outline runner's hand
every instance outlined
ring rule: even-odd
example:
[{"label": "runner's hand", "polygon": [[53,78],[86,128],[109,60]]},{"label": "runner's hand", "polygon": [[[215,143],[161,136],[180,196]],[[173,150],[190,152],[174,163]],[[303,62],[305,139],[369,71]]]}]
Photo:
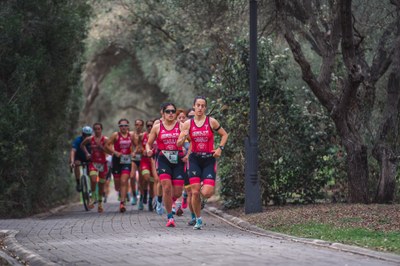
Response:
[{"label": "runner's hand", "polygon": [[153,154],[152,150],[148,150],[150,151],[146,151],[147,157],[151,157]]},{"label": "runner's hand", "polygon": [[183,157],[182,160],[185,164],[188,160],[188,155],[187,155]]},{"label": "runner's hand", "polygon": [[213,156],[215,158],[219,158],[221,155],[221,150],[218,148],[214,150],[212,150]]}]

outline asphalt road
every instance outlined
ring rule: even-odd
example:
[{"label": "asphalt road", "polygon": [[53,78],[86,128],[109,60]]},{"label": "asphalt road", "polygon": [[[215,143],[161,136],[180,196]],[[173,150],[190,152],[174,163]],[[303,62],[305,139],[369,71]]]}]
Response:
[{"label": "asphalt road", "polygon": [[53,263],[57,265],[140,265],[364,265],[400,265],[400,256],[374,252],[344,252],[332,245],[318,245],[307,243],[303,241],[295,241],[289,237],[281,237],[267,233],[254,233],[241,229],[210,213],[203,212],[203,220],[206,224],[202,230],[194,230],[186,224],[190,217],[187,210],[182,217],[176,217],[177,228],[165,228],[166,216],[160,216],[153,212],[143,211],[138,211],[137,206],[128,206],[127,212],[122,214],[118,212],[118,204],[114,196],[105,206],[105,213],[99,214],[94,210],[87,212],[83,210],[83,206],[79,204],[72,205],[54,213],[25,219],[0,219],[0,229],[7,245],[7,252],[11,251],[19,257],[29,262],[29,265],[49,265]]}]

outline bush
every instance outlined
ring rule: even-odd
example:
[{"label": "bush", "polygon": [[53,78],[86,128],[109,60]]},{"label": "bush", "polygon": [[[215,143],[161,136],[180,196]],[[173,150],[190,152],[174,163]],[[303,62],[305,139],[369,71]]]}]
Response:
[{"label": "bush", "polygon": [[[71,126],[67,122],[75,111],[71,99],[77,95],[81,69],[79,59],[83,49],[82,41],[86,33],[86,23],[90,14],[90,7],[82,1],[27,1],[6,1],[2,6],[0,17],[0,27],[2,31],[0,38],[0,173],[0,216],[16,216],[27,215],[49,207],[67,199],[70,193],[70,177],[66,162],[68,155],[64,143],[68,136],[68,130]],[[77,122],[77,116],[71,120]]]},{"label": "bush", "polygon": [[[286,82],[291,72],[290,58],[286,50],[280,51],[273,44],[272,39],[263,39],[259,40],[258,51],[258,133],[259,161],[259,174],[261,183],[263,204],[283,204],[290,200],[294,202],[312,202],[324,196],[323,191],[324,186],[330,181],[343,178],[344,174],[340,166],[342,158],[336,154],[340,146],[334,141],[335,137],[334,128],[324,111],[319,108],[314,98],[308,94],[306,88],[286,87]],[[249,66],[248,45],[247,41],[240,40],[234,44],[221,57],[223,63],[217,66],[216,72],[205,91],[223,111],[215,115],[222,123],[230,135],[228,143],[219,164],[219,175],[221,179],[221,194],[225,202],[226,207],[235,207],[244,203],[244,164],[245,160],[244,139],[248,136],[249,122],[249,103],[248,80]]]}]

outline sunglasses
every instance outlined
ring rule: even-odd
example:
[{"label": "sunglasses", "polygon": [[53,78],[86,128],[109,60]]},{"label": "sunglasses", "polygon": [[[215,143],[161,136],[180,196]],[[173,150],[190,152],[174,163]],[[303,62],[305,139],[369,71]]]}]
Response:
[{"label": "sunglasses", "polygon": [[169,114],[175,114],[176,112],[176,110],[174,109],[166,109],[164,112],[164,113]]},{"label": "sunglasses", "polygon": [[142,124],[140,123],[136,123],[135,126],[142,126]]},{"label": "sunglasses", "polygon": [[120,124],[119,127],[129,127],[129,125],[125,124]]},{"label": "sunglasses", "polygon": [[194,115],[188,115],[189,120],[190,119],[194,118]]},{"label": "sunglasses", "polygon": [[153,126],[153,124],[147,124],[146,126],[149,128]]}]

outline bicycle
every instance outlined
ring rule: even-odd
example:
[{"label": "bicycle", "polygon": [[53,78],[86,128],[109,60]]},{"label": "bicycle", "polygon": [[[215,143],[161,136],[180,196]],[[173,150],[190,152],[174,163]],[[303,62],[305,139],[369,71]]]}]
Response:
[{"label": "bicycle", "polygon": [[92,191],[91,190],[91,182],[87,172],[88,163],[84,162],[82,162],[82,174],[80,178],[81,191],[83,204],[86,211],[88,211],[90,210],[88,206],[89,206],[90,199]]}]

